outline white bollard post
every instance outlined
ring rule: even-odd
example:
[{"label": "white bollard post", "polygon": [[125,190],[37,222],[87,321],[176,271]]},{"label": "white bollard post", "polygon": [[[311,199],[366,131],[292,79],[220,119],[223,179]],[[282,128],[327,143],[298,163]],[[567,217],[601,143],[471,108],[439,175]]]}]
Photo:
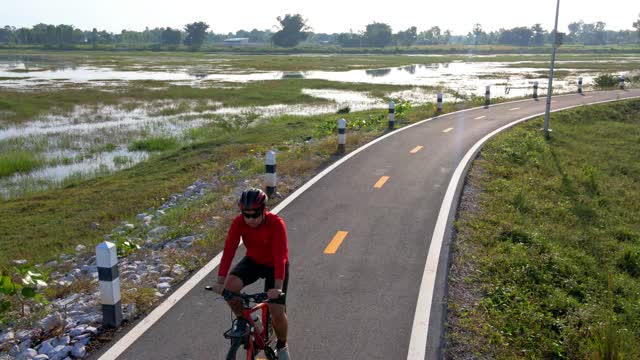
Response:
[{"label": "white bollard post", "polygon": [[582,77],[579,77],[578,80],[578,93],[582,94],[583,93],[582,84]]},{"label": "white bollard post", "polygon": [[538,81],[534,81],[533,86],[533,98],[536,99],[538,98],[538,85],[539,85]]},{"label": "white bollard post", "polygon": [[440,112],[442,111],[443,107],[443,94],[442,92],[438,92],[437,95],[437,111]]},{"label": "white bollard post", "polygon": [[388,128],[391,130],[393,130],[395,126],[395,105],[393,101],[390,101],[389,106],[389,117]]},{"label": "white bollard post", "polygon": [[338,120],[338,152],[340,153],[344,153],[345,151],[346,135],[346,120],[342,118]]},{"label": "white bollard post", "polygon": [[116,245],[110,242],[105,241],[96,246],[96,259],[97,265],[103,317],[103,325],[107,328],[117,328],[122,323],[122,314],[120,290],[120,283],[117,258]]},{"label": "white bollard post", "polygon": [[266,190],[267,196],[271,197],[272,195],[276,193],[276,153],[273,151],[267,151],[266,156]]},{"label": "white bollard post", "polygon": [[625,89],[625,79],[624,75],[621,75],[620,78],[620,89],[623,90]]},{"label": "white bollard post", "polygon": [[485,95],[485,106],[489,106],[490,104],[490,85],[488,85],[486,86]]}]

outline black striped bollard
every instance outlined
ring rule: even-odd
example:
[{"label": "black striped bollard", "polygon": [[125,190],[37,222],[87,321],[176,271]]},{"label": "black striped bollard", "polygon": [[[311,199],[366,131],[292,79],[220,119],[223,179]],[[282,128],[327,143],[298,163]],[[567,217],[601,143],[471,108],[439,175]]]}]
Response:
[{"label": "black striped bollard", "polygon": [[442,111],[443,107],[443,94],[442,92],[438,92],[437,95],[437,111],[440,112]]},{"label": "black striped bollard", "polygon": [[487,87],[486,85],[485,96],[485,106],[489,106],[490,104],[490,85],[488,85]]},{"label": "black striped bollard", "polygon": [[621,90],[624,90],[625,88],[625,79],[624,75],[621,75],[620,78],[620,84],[619,86]]},{"label": "black striped bollard", "polygon": [[579,77],[578,80],[578,93],[582,94],[583,91],[582,86],[582,77]]},{"label": "black striped bollard", "polygon": [[538,98],[538,85],[539,85],[538,81],[535,81],[533,84],[533,98],[536,99]]},{"label": "black striped bollard", "polygon": [[267,196],[271,197],[272,195],[276,193],[276,155],[274,151],[267,151],[266,156],[266,190]]},{"label": "black striped bollard", "polygon": [[106,241],[99,244],[96,248],[96,258],[99,281],[99,286],[101,297],[103,320],[103,326],[107,328],[116,328],[122,323],[122,314],[120,290],[120,283],[118,267],[118,262],[116,250],[116,245]]},{"label": "black striped bollard", "polygon": [[338,120],[338,152],[340,153],[344,153],[345,151],[346,135],[346,120],[342,118]]},{"label": "black striped bollard", "polygon": [[391,130],[393,130],[395,126],[395,105],[393,101],[390,101],[389,106],[389,117],[388,128]]}]

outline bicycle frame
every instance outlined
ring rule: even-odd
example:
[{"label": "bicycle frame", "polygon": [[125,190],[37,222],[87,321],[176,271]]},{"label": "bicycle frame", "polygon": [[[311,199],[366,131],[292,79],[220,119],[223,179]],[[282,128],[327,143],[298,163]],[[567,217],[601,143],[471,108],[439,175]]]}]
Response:
[{"label": "bicycle frame", "polygon": [[[235,297],[236,301],[240,301],[242,305],[242,320],[245,324],[246,328],[244,333],[240,334],[231,332],[235,331],[233,327],[224,334],[226,338],[231,340],[231,347],[227,359],[231,359],[230,354],[236,359],[235,355],[240,346],[243,346],[246,351],[246,360],[254,360],[258,352],[264,351],[266,357],[270,360],[276,360],[276,356],[274,350],[269,346],[275,341],[275,331],[270,337],[269,330],[271,326],[271,320],[269,308],[265,293],[251,295],[241,294],[234,294],[230,292],[224,298],[229,300]],[[262,328],[259,332],[257,325],[252,316],[256,311],[261,311],[261,316]],[[254,306],[249,305],[253,302]]]}]

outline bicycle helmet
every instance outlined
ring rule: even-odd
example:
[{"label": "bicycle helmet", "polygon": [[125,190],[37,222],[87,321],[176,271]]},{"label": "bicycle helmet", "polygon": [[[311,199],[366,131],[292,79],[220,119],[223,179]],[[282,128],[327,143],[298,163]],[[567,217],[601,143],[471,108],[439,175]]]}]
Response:
[{"label": "bicycle helmet", "polygon": [[266,194],[262,190],[254,188],[251,188],[244,191],[241,196],[238,202],[238,205],[241,211],[246,210],[259,210],[264,208],[268,199]]}]

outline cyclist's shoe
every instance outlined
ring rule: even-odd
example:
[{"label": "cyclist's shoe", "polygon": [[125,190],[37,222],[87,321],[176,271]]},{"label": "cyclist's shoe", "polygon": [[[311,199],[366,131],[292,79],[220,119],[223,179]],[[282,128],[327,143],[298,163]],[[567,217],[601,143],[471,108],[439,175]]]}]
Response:
[{"label": "cyclist's shoe", "polygon": [[288,346],[286,346],[282,348],[277,350],[277,359],[280,360],[290,360],[289,351]]},{"label": "cyclist's shoe", "polygon": [[224,335],[226,339],[227,338],[242,337],[246,334],[247,330],[247,321],[243,319],[239,318],[238,318],[234,320],[232,324],[232,328],[226,331]]}]

